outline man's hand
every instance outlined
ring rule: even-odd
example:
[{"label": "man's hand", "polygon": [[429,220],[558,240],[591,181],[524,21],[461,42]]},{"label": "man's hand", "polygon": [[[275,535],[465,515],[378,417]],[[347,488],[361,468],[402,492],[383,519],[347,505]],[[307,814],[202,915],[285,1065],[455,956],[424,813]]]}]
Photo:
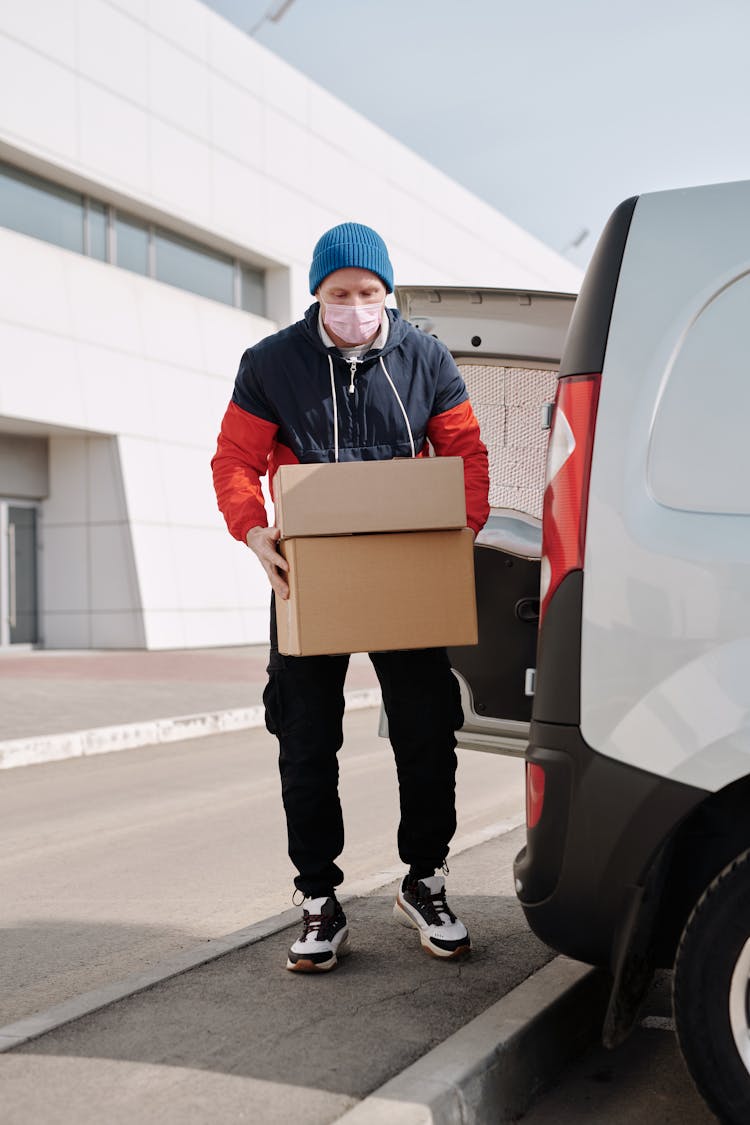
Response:
[{"label": "man's hand", "polygon": [[289,598],[289,586],[283,575],[289,571],[288,563],[277,550],[277,543],[280,537],[280,532],[278,528],[257,526],[248,531],[246,538],[247,545],[257,556],[267,575],[270,583],[276,595],[284,600]]}]

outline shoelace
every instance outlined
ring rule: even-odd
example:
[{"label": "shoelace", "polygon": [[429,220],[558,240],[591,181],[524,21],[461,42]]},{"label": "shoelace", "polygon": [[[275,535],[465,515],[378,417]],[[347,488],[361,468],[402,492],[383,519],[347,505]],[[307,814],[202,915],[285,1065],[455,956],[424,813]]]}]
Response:
[{"label": "shoelace", "polygon": [[435,909],[438,915],[445,914],[451,923],[456,923],[456,917],[447,904],[445,887],[439,892],[434,893],[430,896],[432,900],[438,904]]},{"label": "shoelace", "polygon": [[418,902],[423,907],[428,924],[443,925],[445,921],[440,914],[445,914],[450,923],[456,923],[456,917],[447,904],[445,886],[439,892],[423,894],[417,893]]},{"label": "shoelace", "polygon": [[311,933],[315,933],[318,940],[324,941],[331,937],[336,915],[310,914],[306,909],[303,913],[303,932],[300,939],[303,943]]}]

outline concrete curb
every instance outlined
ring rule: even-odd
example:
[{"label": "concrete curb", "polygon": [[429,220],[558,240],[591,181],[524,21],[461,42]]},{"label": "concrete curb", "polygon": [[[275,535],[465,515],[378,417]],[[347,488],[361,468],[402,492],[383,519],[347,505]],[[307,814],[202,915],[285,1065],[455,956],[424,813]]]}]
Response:
[{"label": "concrete curb", "polygon": [[[73,997],[0,1028],[0,1053],[9,1051],[60,1027],[108,1006],[244,947],[251,945],[299,923],[300,911],[297,906],[217,939],[207,939],[204,943],[159,962],[149,969]],[[492,826],[458,838],[453,843],[450,854],[457,855],[521,826],[523,820],[507,819]],[[339,900],[344,904],[373,892],[395,881],[403,872],[402,867],[382,871],[349,885],[345,894],[339,895]]]},{"label": "concrete curb", "polygon": [[133,975],[70,998],[58,1004],[0,1028],[0,1053],[10,1050],[80,1018],[221,957],[230,952],[268,937],[296,923],[299,919],[299,909],[291,908],[287,911],[221,938],[207,940],[205,944],[182,952],[159,963],[146,972]]},{"label": "concrete curb", "polygon": [[[33,736],[0,742],[0,770],[76,757],[84,757],[152,745],[163,744],[203,737],[208,735],[261,727],[265,724],[263,705],[225,710],[88,729],[58,734]],[[345,708],[350,711],[380,706],[381,694],[377,688],[345,692]]]},{"label": "concrete curb", "polygon": [[[603,971],[558,956],[469,1023],[337,1119],[341,1125],[500,1125],[517,1119],[540,1092],[552,1084],[567,1066],[599,1038],[609,991],[609,979]],[[298,924],[299,910],[294,908],[230,934],[203,943],[154,965],[151,969],[69,999],[0,1028],[0,1053],[8,1052],[76,1020]],[[453,855],[517,828],[520,821],[508,820],[455,841]],[[345,903],[393,882],[396,871],[383,871],[352,885],[340,901]]]},{"label": "concrete curb", "polygon": [[552,1084],[562,1070],[600,1036],[610,983],[605,973],[559,955],[470,1023],[337,1119],[337,1125],[497,1125],[517,1119],[540,1091]]}]

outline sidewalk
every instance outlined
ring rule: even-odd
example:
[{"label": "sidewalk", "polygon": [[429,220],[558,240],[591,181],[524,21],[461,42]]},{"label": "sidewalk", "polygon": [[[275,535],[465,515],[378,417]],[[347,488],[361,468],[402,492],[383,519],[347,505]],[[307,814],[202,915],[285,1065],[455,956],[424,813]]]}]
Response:
[{"label": "sidewalk", "polygon": [[[229,648],[166,651],[29,651],[0,654],[0,768],[128,748],[262,725],[262,692],[266,681],[267,645]],[[380,686],[366,654],[353,655],[345,687],[348,707],[377,706]]]},{"label": "sidewalk", "polygon": [[[190,950],[146,974],[109,985],[0,1030],[0,1077],[4,1090],[3,1121],[15,1125],[53,1119],[63,1125],[99,1125],[99,1121],[203,1125],[208,1121],[323,1124],[343,1119],[355,1125],[495,1125],[523,1111],[531,1098],[596,1037],[602,1014],[601,977],[585,967],[553,956],[529,931],[512,888],[512,859],[523,841],[524,829],[502,833],[451,860],[452,904],[470,924],[476,952],[466,964],[434,962],[419,949],[417,937],[390,918],[395,885],[361,889],[347,905],[355,949],[335,975],[303,980],[284,971],[285,949],[299,930],[296,909]],[[261,725],[267,648],[259,647],[169,652],[27,652],[0,656],[0,767],[25,763],[13,748],[37,748],[27,762],[185,738],[185,716],[195,717],[191,737],[219,729],[210,722],[228,715],[241,725]],[[349,707],[378,705],[377,681],[367,656],[353,656],[346,686]]]},{"label": "sidewalk", "polygon": [[512,889],[511,859],[524,838],[522,829],[506,832],[453,858],[451,867],[452,903],[469,924],[475,946],[471,959],[462,963],[438,962],[421,951],[416,933],[400,927],[391,916],[395,884],[378,887],[345,901],[354,950],[335,973],[304,978],[284,971],[287,947],[299,931],[297,910],[191,951],[149,974],[0,1029],[0,1077],[7,1125],[54,1119],[60,1125],[93,1125],[128,1122],[203,1125],[208,1121],[324,1125],[340,1120],[360,1125],[406,1125],[510,1121],[593,1037],[602,1006],[599,979],[591,970],[556,957],[529,932]]}]

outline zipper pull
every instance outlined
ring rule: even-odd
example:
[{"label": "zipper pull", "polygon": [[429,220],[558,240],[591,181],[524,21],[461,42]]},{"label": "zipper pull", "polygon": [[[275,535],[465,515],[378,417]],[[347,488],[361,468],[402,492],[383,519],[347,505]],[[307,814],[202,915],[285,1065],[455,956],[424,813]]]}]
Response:
[{"label": "zipper pull", "polygon": [[350,384],[348,390],[350,395],[354,393],[355,390],[354,381],[356,373],[356,369],[358,361],[356,357],[353,356],[347,361],[350,367]]}]

